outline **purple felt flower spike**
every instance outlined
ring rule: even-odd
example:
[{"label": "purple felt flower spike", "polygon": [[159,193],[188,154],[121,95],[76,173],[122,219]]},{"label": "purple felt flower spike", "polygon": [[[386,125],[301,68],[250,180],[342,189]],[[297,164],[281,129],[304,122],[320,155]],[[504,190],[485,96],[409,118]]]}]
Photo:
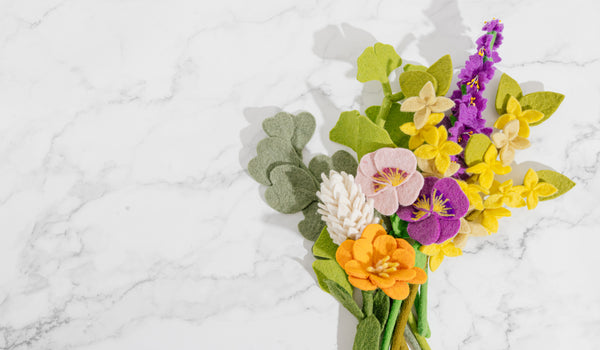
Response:
[{"label": "purple felt flower spike", "polygon": [[410,206],[400,207],[397,213],[400,219],[409,222],[407,228],[409,236],[424,245],[436,243],[441,243],[453,237],[458,233],[460,226],[460,218],[464,216],[467,212],[469,207],[469,200],[455,180],[451,178],[445,178],[439,179],[435,177],[427,177],[419,195],[415,203]]}]

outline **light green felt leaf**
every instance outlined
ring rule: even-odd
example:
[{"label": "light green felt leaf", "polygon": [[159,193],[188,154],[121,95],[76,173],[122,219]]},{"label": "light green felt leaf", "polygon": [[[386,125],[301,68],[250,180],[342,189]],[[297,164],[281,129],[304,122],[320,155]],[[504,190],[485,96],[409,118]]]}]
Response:
[{"label": "light green felt leaf", "polygon": [[469,167],[483,161],[484,155],[487,150],[492,143],[490,139],[486,135],[482,134],[475,134],[470,137],[464,150],[464,156],[465,162]]},{"label": "light green felt leaf", "polygon": [[329,176],[329,172],[333,169],[333,162],[331,158],[325,155],[319,154],[312,158],[309,163],[308,168],[311,172],[317,178],[319,182],[322,182],[321,174],[326,174],[324,175]]},{"label": "light green felt leaf", "polygon": [[331,158],[333,163],[333,168],[335,171],[342,172],[342,171],[348,174],[355,176],[357,172],[358,163],[356,159],[349,153],[343,150],[338,150],[333,154]]},{"label": "light green felt leaf", "polygon": [[312,249],[313,255],[316,257],[329,259],[336,260],[336,252],[339,246],[333,242],[328,232],[326,226],[321,232]]},{"label": "light green felt leaf", "polygon": [[334,281],[330,280],[325,280],[324,282],[327,286],[330,294],[336,298],[344,307],[358,319],[360,320],[364,318],[364,314],[352,296],[352,292],[349,293],[347,290]]},{"label": "light green felt leaf", "polygon": [[358,68],[357,75],[357,80],[364,83],[365,82],[373,80],[377,80],[383,83],[389,83],[388,77],[391,72],[402,64],[402,60],[391,45],[377,43],[372,47],[367,47],[359,57],[358,56],[357,63]]},{"label": "light green felt leaf", "polygon": [[405,96],[405,97],[418,96],[420,91],[425,84],[430,80],[437,92],[438,83],[434,76],[429,73],[421,71],[408,71],[402,73],[399,77],[399,81],[401,89]]},{"label": "light green felt leaf", "polygon": [[321,216],[317,211],[319,202],[315,201],[301,211],[305,218],[298,223],[298,229],[301,234],[307,239],[311,241],[315,241],[325,226],[325,223],[322,221]]},{"label": "light green felt leaf", "polygon": [[501,77],[498,86],[495,103],[495,107],[499,115],[506,113],[506,106],[510,96],[515,97],[518,101],[522,96],[522,91],[518,83],[512,78],[508,74],[504,73]]},{"label": "light green felt leaf", "polygon": [[278,137],[287,140],[291,140],[293,136],[295,127],[293,119],[293,115],[285,112],[280,112],[272,117],[265,119],[262,124],[263,129],[268,135],[274,137]]},{"label": "light green felt leaf", "polygon": [[567,192],[575,186],[576,184],[566,176],[554,171],[550,170],[541,170],[536,172],[538,176],[539,180],[554,185],[558,190],[555,194],[545,197],[539,197],[539,200],[542,201],[549,200],[557,197]]},{"label": "light green felt leaf", "polygon": [[326,280],[330,280],[335,282],[339,285],[351,295],[352,295],[353,291],[353,287],[348,281],[347,276],[345,272],[335,260],[325,259],[319,259],[314,261],[312,265],[315,273],[317,277],[318,282],[321,288],[328,293],[330,293],[329,287],[325,282]]},{"label": "light green felt leaf", "polygon": [[301,156],[303,149],[313,135],[316,128],[316,122],[314,117],[310,113],[302,112],[292,118],[295,126],[293,136],[291,140],[292,145]]},{"label": "light green felt leaf", "polygon": [[453,68],[451,59],[450,55],[445,55],[436,61],[433,65],[428,68],[426,72],[434,76],[438,84],[436,89],[436,93],[438,96],[442,96],[446,94],[449,90],[452,78],[453,72]]},{"label": "light green felt leaf", "polygon": [[420,65],[406,64],[403,68],[404,71],[427,71],[427,67],[422,65]]},{"label": "light green felt leaf", "polygon": [[353,348],[353,350],[379,350],[379,343],[380,337],[381,327],[377,319],[374,315],[370,315],[359,322],[356,333]]},{"label": "light green felt leaf", "polygon": [[316,193],[318,189],[310,174],[306,171],[296,166],[286,164],[275,167],[270,174],[270,179],[273,185],[265,190],[265,198],[267,203],[276,210],[288,214],[298,212],[305,208],[314,201],[317,201]]},{"label": "light green felt leaf", "polygon": [[[395,145],[399,147],[408,148],[408,144],[410,137],[400,130],[400,126],[405,123],[414,121],[413,120],[414,113],[410,112],[400,112],[400,104],[396,103],[393,103],[390,109],[390,111],[384,125],[384,128],[388,133]],[[364,111],[368,118],[374,122],[380,110],[380,106],[371,106]]]},{"label": "light green felt leaf", "polygon": [[277,137],[267,137],[259,142],[257,146],[257,156],[250,161],[248,165],[248,172],[258,183],[269,186],[271,183],[269,176],[272,170],[276,167],[283,164],[290,164],[298,166],[301,161],[296,152],[290,143],[290,141]]},{"label": "light green felt leaf", "polygon": [[565,96],[559,93],[552,92],[548,91],[544,91],[540,92],[536,92],[523,96],[519,101],[523,109],[523,110],[532,109],[542,112],[545,115],[542,119],[536,122],[530,124],[528,125],[533,126],[538,125],[548,119],[556,110],[563,101]]},{"label": "light green felt leaf", "polygon": [[382,128],[378,126],[366,117],[360,115],[358,111],[349,111],[341,113],[339,120],[329,134],[331,140],[347,146],[353,149],[357,154],[359,160],[364,155],[384,147],[395,147],[387,132]]},{"label": "light green felt leaf", "polygon": [[382,331],[385,326],[389,314],[390,304],[390,299],[380,288],[375,292],[374,299],[373,314],[375,315],[380,324]]},{"label": "light green felt leaf", "polygon": [[420,243],[416,241],[415,240],[412,244],[413,248],[415,251],[415,267],[418,267],[425,270],[428,256],[421,252],[419,248],[422,247]]}]

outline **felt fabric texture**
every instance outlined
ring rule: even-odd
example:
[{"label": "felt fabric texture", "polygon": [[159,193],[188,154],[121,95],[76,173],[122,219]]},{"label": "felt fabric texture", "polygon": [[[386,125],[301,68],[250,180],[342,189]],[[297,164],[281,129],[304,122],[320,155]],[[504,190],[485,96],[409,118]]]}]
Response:
[{"label": "felt fabric texture", "polygon": [[453,237],[458,232],[460,225],[459,219],[465,215],[469,207],[469,202],[467,197],[462,191],[456,180],[449,178],[444,178],[440,179],[433,177],[426,178],[423,187],[416,202],[410,206],[401,207],[396,214],[403,220],[409,222],[407,230],[411,238],[424,245],[436,243],[441,243]]},{"label": "felt fabric texture", "polygon": [[344,269],[349,276],[348,280],[354,286],[362,290],[374,290],[380,287],[385,294],[394,299],[400,300],[408,296],[409,288],[408,284],[421,284],[425,282],[427,277],[423,270],[415,266],[415,253],[413,248],[406,240],[395,238],[387,234],[383,227],[377,224],[367,226],[358,240],[346,240],[338,248],[336,254],[336,260]]},{"label": "felt fabric texture", "polygon": [[334,127],[330,132],[329,136],[332,141],[342,144],[351,148],[356,152],[359,160],[366,154],[377,150],[384,147],[396,147],[386,130],[378,126],[366,117],[361,115],[358,111],[349,111],[347,112],[342,112],[339,119]]},{"label": "felt fabric texture", "polygon": [[413,153],[407,149],[399,148],[382,148],[374,152],[367,154],[361,159],[355,181],[360,187],[366,197],[373,200],[373,204],[376,210],[385,215],[392,215],[398,209],[399,205],[408,205],[414,202],[423,184],[423,178],[421,174],[416,171],[416,159]]},{"label": "felt fabric texture", "polygon": [[391,228],[392,232],[390,233],[396,238],[401,238],[406,239],[410,238],[406,229],[408,224],[409,223],[405,221],[400,219],[396,214],[394,214],[390,216]]},{"label": "felt fabric texture", "polygon": [[[440,96],[436,96],[435,87],[431,81],[424,81],[422,87],[418,92],[418,96],[408,97],[401,106],[401,111],[406,112],[415,112],[414,119],[414,124],[416,129],[421,129],[425,124],[429,116],[432,112],[437,113],[445,112],[454,106],[454,102],[446,97]],[[405,72],[400,76],[402,88],[402,76],[408,74],[412,75],[427,74],[429,73],[413,71],[415,72]],[[412,80],[410,84],[416,84]]]},{"label": "felt fabric texture", "polygon": [[292,145],[300,155],[305,146],[311,138],[316,128],[316,122],[313,116],[309,113],[305,112],[301,112],[293,117],[294,125],[294,132],[291,141]]},{"label": "felt fabric texture", "polygon": [[308,168],[318,181],[322,182],[322,174],[328,175],[331,170],[339,172],[344,172],[350,175],[356,175],[358,164],[355,158],[349,153],[343,150],[337,150],[331,157],[321,154],[314,156],[309,163]]},{"label": "felt fabric texture", "polygon": [[326,280],[330,280],[335,282],[339,285],[351,295],[353,291],[353,286],[348,282],[348,277],[344,271],[344,270],[335,260],[325,259],[318,259],[313,262],[312,266],[320,286],[325,292],[330,293],[329,288],[325,282]]},{"label": "felt fabric texture", "polygon": [[276,167],[283,164],[290,164],[296,166],[300,164],[301,160],[289,141],[278,137],[269,137],[260,141],[257,146],[257,156],[251,160],[248,165],[248,172],[256,181],[264,185],[270,186],[272,184],[269,176],[272,170]]},{"label": "felt fabric texture", "polygon": [[525,109],[537,110],[543,113],[543,117],[537,121],[530,122],[530,125],[533,126],[538,125],[548,119],[557,109],[563,101],[565,96],[559,93],[547,91],[542,92],[535,92],[524,96],[519,100],[522,107]]},{"label": "felt fabric texture", "polygon": [[[407,148],[409,143],[409,137],[407,134],[400,130],[400,126],[413,120],[413,113],[400,111],[400,104],[396,103],[393,103],[390,108],[387,118],[383,127],[388,133],[391,139],[396,146],[404,148]],[[371,106],[365,110],[366,116],[375,123],[376,118],[379,113],[381,106]]]},{"label": "felt fabric texture", "polygon": [[437,95],[441,96],[445,95],[448,91],[452,80],[453,70],[452,61],[450,55],[445,55],[439,59],[425,71],[433,76],[434,76],[438,84],[436,90]]},{"label": "felt fabric texture", "polygon": [[379,288],[375,293],[373,299],[373,313],[379,322],[381,330],[382,332],[386,324],[390,309],[390,298]]},{"label": "felt fabric texture", "polygon": [[520,125],[518,120],[512,120],[505,125],[503,131],[492,134],[491,138],[494,144],[500,151],[499,153],[500,159],[504,165],[509,165],[514,160],[515,150],[522,150],[528,148],[530,144],[529,140],[518,135]]},{"label": "felt fabric texture", "polygon": [[489,137],[483,134],[475,134],[470,137],[464,150],[464,160],[467,166],[472,166],[480,162],[483,162],[485,153],[489,148],[492,143]]},{"label": "felt fabric texture", "polygon": [[520,193],[523,197],[527,198],[527,208],[530,210],[535,208],[538,203],[539,197],[547,197],[552,195],[558,192],[558,190],[555,186],[550,183],[546,182],[539,182],[539,178],[537,174],[533,169],[529,169],[525,175],[522,186],[516,186],[516,190],[520,191]]},{"label": "felt fabric texture", "polygon": [[325,280],[324,282],[328,289],[330,294],[343,306],[360,321],[366,316],[364,314],[353,298],[351,293],[334,281],[330,280]]},{"label": "felt fabric texture", "polygon": [[512,96],[518,100],[522,97],[522,92],[521,88],[517,82],[507,74],[505,72],[501,77],[498,86],[495,102],[495,106],[496,110],[499,115],[503,115],[506,111],[506,106],[510,97]]},{"label": "felt fabric texture", "polygon": [[374,315],[370,315],[359,322],[356,333],[353,348],[353,350],[379,350],[381,327],[378,320]]},{"label": "felt fabric texture", "polygon": [[462,255],[462,250],[454,245],[454,243],[450,240],[446,241],[446,242],[439,244],[424,245],[420,247],[420,251],[424,254],[430,257],[429,262],[430,269],[432,272],[437,270],[440,265],[444,259],[444,257],[456,257]]},{"label": "felt fabric texture", "polygon": [[427,71],[427,67],[423,65],[419,65],[407,64],[403,67],[403,71]]},{"label": "felt fabric texture", "polygon": [[407,71],[400,74],[399,79],[399,84],[402,91],[405,97],[409,97],[418,96],[424,85],[427,83],[431,84],[435,93],[438,84],[434,76],[429,73],[425,71],[414,71]]},{"label": "felt fabric texture", "polygon": [[[510,179],[500,184],[499,182],[496,186],[492,186],[490,195],[487,197],[484,204],[486,208],[497,208],[501,207],[505,205],[512,208],[517,208],[525,206],[525,202],[521,195],[521,189],[513,186],[513,181],[514,180]],[[494,181],[496,183],[498,182]]]},{"label": "felt fabric texture", "polygon": [[529,137],[530,133],[529,124],[540,121],[545,116],[542,112],[530,109],[528,110],[523,110],[518,100],[511,96],[509,99],[506,107],[507,113],[499,117],[493,126],[498,129],[503,129],[507,123],[513,120],[518,120],[519,124],[518,136],[525,138]]},{"label": "felt fabric texture", "polygon": [[494,174],[504,175],[508,173],[513,169],[509,166],[504,166],[501,161],[497,160],[498,153],[496,148],[494,145],[490,145],[484,156],[483,162],[478,163],[466,169],[466,173],[479,174],[479,183],[482,187],[486,188],[490,188],[493,182],[494,178]]},{"label": "felt fabric texture", "polygon": [[510,217],[512,213],[508,209],[502,207],[498,208],[486,208],[480,213],[480,217],[474,221],[479,222],[482,226],[490,232],[496,233],[499,228],[498,218],[503,217]]},{"label": "felt fabric texture", "polygon": [[575,182],[574,182],[564,175],[551,170],[541,170],[536,172],[540,181],[551,184],[556,188],[557,188],[557,192],[549,196],[545,196],[539,197],[539,201],[543,201],[555,198],[567,192],[575,186]]},{"label": "felt fabric texture", "polygon": [[427,160],[421,158],[417,158],[417,163],[419,168],[421,172],[424,177],[428,177],[433,176],[438,178],[451,177],[460,169],[460,164],[456,163],[458,162],[451,161],[445,173],[441,173],[435,164],[435,159],[431,159]]},{"label": "felt fabric texture", "polygon": [[485,227],[479,223],[471,221],[466,220],[465,218],[461,218],[461,225],[458,234],[454,237],[452,241],[454,245],[458,248],[463,249],[470,236],[477,237],[485,236],[489,235],[489,231]]},{"label": "felt fabric texture", "polygon": [[441,126],[432,132],[424,134],[424,137],[427,144],[421,146],[415,150],[415,155],[419,158],[428,160],[433,158],[435,166],[439,172],[443,174],[447,172],[451,162],[450,156],[456,155],[462,152],[462,147],[455,142],[447,140],[448,136],[445,126]]},{"label": "felt fabric texture", "polygon": [[304,219],[299,222],[297,227],[302,236],[311,241],[315,241],[325,226],[325,222],[321,220],[321,215],[317,212],[318,208],[318,202],[314,201],[308,206],[302,210],[303,216],[304,214]]},{"label": "felt fabric texture", "polygon": [[373,80],[377,80],[383,83],[389,83],[388,77],[391,72],[402,64],[402,60],[391,45],[377,43],[372,47],[367,47],[357,59],[357,80],[364,83],[365,82]]},{"label": "felt fabric texture", "polygon": [[463,181],[457,181],[461,189],[467,197],[469,201],[469,210],[475,209],[479,210],[483,210],[484,207],[483,202],[482,193],[486,195],[489,194],[488,189],[476,184],[470,184]]},{"label": "felt fabric texture", "polygon": [[326,259],[335,260],[336,252],[339,246],[333,242],[327,229],[327,227],[324,227],[319,236],[315,242],[312,248],[312,252],[315,257]]},{"label": "felt fabric texture", "polygon": [[288,214],[294,213],[300,211],[316,200],[316,195],[317,189],[316,184],[310,173],[305,170],[293,165],[286,164],[275,167],[270,174],[270,178],[272,185],[265,190],[265,200],[271,207],[280,212]]},{"label": "felt fabric texture", "polygon": [[304,112],[294,115],[284,112],[280,112],[274,116],[264,120],[262,126],[264,131],[271,137],[278,137],[289,141],[297,152],[300,157],[301,157],[303,149],[314,133],[316,126],[316,122],[314,117],[310,113]]},{"label": "felt fabric texture", "polygon": [[434,137],[431,133],[436,134],[437,130],[436,125],[440,123],[444,117],[444,113],[431,113],[428,117],[423,127],[418,130],[413,122],[409,122],[405,123],[400,126],[400,130],[405,134],[410,136],[408,144],[408,148],[412,150],[417,148],[425,142],[426,136],[430,139]]}]

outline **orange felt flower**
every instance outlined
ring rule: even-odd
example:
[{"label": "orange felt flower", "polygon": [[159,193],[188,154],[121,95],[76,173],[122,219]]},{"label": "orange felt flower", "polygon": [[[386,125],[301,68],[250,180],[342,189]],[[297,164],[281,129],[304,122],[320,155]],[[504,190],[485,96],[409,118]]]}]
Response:
[{"label": "orange felt flower", "polygon": [[367,291],[381,288],[391,299],[404,300],[409,294],[409,284],[422,284],[426,282],[427,276],[424,270],[415,266],[415,252],[412,246],[406,241],[402,239],[397,239],[387,234],[384,228],[378,224],[370,224],[363,231],[361,236],[357,241],[348,239],[339,246],[336,252],[336,260],[344,269],[348,275],[349,282],[358,289]]}]

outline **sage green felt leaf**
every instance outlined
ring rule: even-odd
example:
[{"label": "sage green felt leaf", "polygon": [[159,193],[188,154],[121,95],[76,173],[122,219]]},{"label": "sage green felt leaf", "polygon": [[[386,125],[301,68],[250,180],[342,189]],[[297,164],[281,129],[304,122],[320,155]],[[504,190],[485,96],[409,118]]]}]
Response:
[{"label": "sage green felt leaf", "polygon": [[399,81],[401,89],[405,96],[405,97],[418,96],[420,91],[425,84],[430,80],[437,92],[438,83],[435,77],[429,73],[422,71],[408,71],[402,73],[399,77]]},{"label": "sage green felt leaf", "polygon": [[270,179],[273,185],[266,189],[265,194],[266,201],[271,207],[280,212],[288,214],[300,211],[313,202],[317,200],[316,193],[318,189],[311,175],[305,170],[293,165],[286,164],[275,167],[270,174]]},{"label": "sage green felt leaf", "polygon": [[518,101],[522,96],[522,91],[518,83],[512,78],[508,74],[504,73],[501,77],[499,82],[496,96],[495,105],[496,110],[499,115],[506,113],[506,106],[510,96],[515,97]]},{"label": "sage green felt leaf", "polygon": [[541,170],[536,172],[538,176],[539,180],[553,185],[557,188],[557,192],[550,196],[543,197],[539,197],[539,200],[542,201],[549,200],[557,197],[567,192],[575,186],[575,183],[566,176],[554,171],[550,170]]},{"label": "sage green felt leaf", "polygon": [[321,174],[323,173],[327,176],[329,176],[329,172],[333,169],[333,162],[331,158],[325,155],[320,154],[313,157],[309,163],[308,167],[312,174],[317,178],[319,182],[322,182]]},{"label": "sage green felt leaf", "polygon": [[366,117],[360,115],[358,111],[349,111],[341,113],[339,120],[329,134],[331,140],[347,146],[353,149],[357,154],[359,160],[364,155],[384,147],[395,147],[387,132],[382,128],[378,126]]},{"label": "sage green felt leaf", "polygon": [[358,163],[356,159],[349,153],[343,150],[338,150],[333,154],[331,158],[333,163],[333,169],[339,172],[344,172],[350,175],[356,176],[357,171]]},{"label": "sage green felt leaf", "polygon": [[274,137],[278,137],[287,140],[291,140],[293,136],[294,132],[295,126],[293,119],[293,115],[285,112],[280,112],[272,117],[265,119],[262,124],[263,129],[268,135]]},{"label": "sage green felt leaf", "polygon": [[[394,102],[391,106],[390,111],[384,125],[384,128],[388,133],[395,145],[399,147],[408,148],[408,144],[410,136],[405,134],[400,130],[400,126],[408,122],[412,122],[413,120],[414,113],[410,112],[404,112],[400,111],[400,104]],[[380,110],[380,106],[372,106],[366,109],[365,113],[370,120],[374,121]]]},{"label": "sage green felt leaf", "polygon": [[373,313],[379,322],[382,331],[384,328],[389,314],[390,304],[390,298],[379,288],[375,293],[374,298]]},{"label": "sage green felt leaf", "polygon": [[469,167],[483,161],[485,153],[489,147],[492,143],[490,139],[484,134],[475,134],[470,137],[464,150],[464,156],[465,162]]},{"label": "sage green felt leaf", "polygon": [[339,246],[333,242],[328,231],[326,226],[321,232],[312,249],[313,255],[316,257],[334,260],[336,259],[336,252]]},{"label": "sage green felt leaf", "polygon": [[374,315],[370,315],[359,322],[356,333],[353,348],[353,350],[379,350],[379,343],[380,337],[381,327],[377,319]]},{"label": "sage green felt leaf", "polygon": [[325,223],[322,221],[321,216],[317,211],[319,202],[315,201],[301,211],[305,218],[298,223],[298,229],[301,234],[307,239],[311,241],[315,241],[325,226]]},{"label": "sage green felt leaf", "polygon": [[427,71],[427,67],[422,65],[420,65],[406,64],[403,68],[404,71]]},{"label": "sage green felt leaf", "polygon": [[541,92],[536,92],[523,96],[519,101],[521,105],[523,110],[532,109],[542,112],[545,116],[540,120],[528,125],[533,126],[538,125],[548,119],[557,109],[564,99],[564,95],[558,93],[547,91],[543,91]]},{"label": "sage green felt leaf", "polygon": [[329,280],[336,282],[340,286],[348,293],[352,295],[353,291],[353,287],[348,281],[347,276],[345,272],[335,260],[325,259],[318,259],[313,262],[312,266],[317,278],[319,284],[322,289],[328,293],[330,293],[330,290],[328,286],[324,281]]},{"label": "sage green felt leaf", "polygon": [[296,115],[293,119],[295,128],[291,142],[296,151],[301,155],[303,149],[313,135],[316,128],[316,123],[315,119],[311,114],[306,112],[303,112]]},{"label": "sage green felt leaf", "polygon": [[405,221],[400,219],[396,214],[393,214],[390,218],[392,230],[391,233],[395,238],[401,238],[405,239],[410,237],[407,232],[407,230],[408,222]]},{"label": "sage green felt leaf", "polygon": [[358,68],[357,75],[357,80],[364,83],[365,82],[373,80],[377,80],[383,83],[389,83],[388,77],[391,72],[402,64],[402,60],[391,45],[377,43],[372,47],[367,47],[359,57],[358,56],[357,63]]},{"label": "sage green felt leaf", "polygon": [[330,294],[336,298],[344,307],[358,319],[360,320],[364,318],[364,314],[352,296],[352,291],[349,292],[344,288],[334,281],[330,280],[325,280],[324,282],[327,286]]},{"label": "sage green felt leaf", "polygon": [[290,141],[277,137],[267,137],[259,142],[257,146],[257,156],[250,161],[248,165],[248,172],[258,183],[269,186],[271,183],[269,176],[272,170],[276,167],[283,164],[289,164],[298,166],[301,161],[296,152],[290,143]]},{"label": "sage green felt leaf", "polygon": [[438,96],[442,96],[446,94],[449,90],[452,78],[453,72],[453,68],[451,59],[450,55],[445,55],[439,59],[432,65],[428,68],[426,72],[434,76],[438,84],[436,89],[436,93]]}]

